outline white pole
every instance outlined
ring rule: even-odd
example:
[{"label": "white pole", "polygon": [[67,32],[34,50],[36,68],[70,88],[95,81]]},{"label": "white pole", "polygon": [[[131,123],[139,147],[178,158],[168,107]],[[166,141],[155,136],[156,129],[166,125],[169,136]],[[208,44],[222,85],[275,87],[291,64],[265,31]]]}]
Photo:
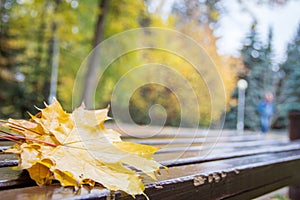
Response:
[{"label": "white pole", "polygon": [[245,91],[248,85],[246,81],[244,79],[240,79],[237,84],[238,86],[238,103],[237,120],[237,130],[239,133],[243,133],[244,129],[244,119],[245,101]]}]

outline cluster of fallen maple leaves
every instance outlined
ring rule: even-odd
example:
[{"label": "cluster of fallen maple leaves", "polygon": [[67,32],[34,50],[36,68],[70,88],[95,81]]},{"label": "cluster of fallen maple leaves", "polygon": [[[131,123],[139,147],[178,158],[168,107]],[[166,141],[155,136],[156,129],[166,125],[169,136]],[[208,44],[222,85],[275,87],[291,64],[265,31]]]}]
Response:
[{"label": "cluster of fallen maple leaves", "polygon": [[9,139],[17,143],[10,149],[6,151],[10,153],[15,153],[19,155],[19,168],[28,170],[30,176],[39,185],[44,185],[51,184],[54,180],[58,180],[62,186],[69,186],[80,187],[83,185],[93,186],[98,183],[113,191],[120,190],[132,195],[140,194],[144,194],[144,185],[141,178],[132,167],[141,171],[155,179],[155,173],[162,166],[153,160],[152,156],[158,149],[155,147],[127,142],[122,141],[118,132],[104,127],[104,122],[108,119],[107,114],[109,109],[93,110],[87,110],[82,106],[76,109],[70,114],[65,112],[57,100],[54,100],[52,104],[48,105],[29,120],[18,120],[10,119],[1,125],[11,130],[1,137]]}]

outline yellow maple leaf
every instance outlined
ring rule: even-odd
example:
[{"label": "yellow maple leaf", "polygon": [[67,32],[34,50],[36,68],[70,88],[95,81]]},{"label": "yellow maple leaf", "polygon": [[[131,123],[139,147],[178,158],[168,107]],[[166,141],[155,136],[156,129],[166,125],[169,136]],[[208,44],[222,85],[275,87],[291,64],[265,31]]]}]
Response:
[{"label": "yellow maple leaf", "polygon": [[141,178],[134,169],[141,171],[155,179],[154,172],[158,171],[161,165],[153,160],[153,155],[158,149],[155,147],[127,142],[122,141],[118,132],[104,127],[104,123],[107,118],[108,109],[94,110],[86,110],[82,106],[74,110],[70,115],[64,111],[58,101],[54,100],[55,101],[44,109],[40,109],[41,112],[35,116],[31,116],[31,121],[9,119],[5,126],[21,136],[22,143],[18,143],[8,151],[19,154],[19,168],[23,169],[27,169],[32,179],[36,181],[38,185],[50,184],[54,179],[60,182],[62,186],[70,186],[79,187],[84,184],[88,184],[92,186],[96,183],[100,183],[105,187],[111,190],[121,190],[132,195],[143,194],[144,188]]}]

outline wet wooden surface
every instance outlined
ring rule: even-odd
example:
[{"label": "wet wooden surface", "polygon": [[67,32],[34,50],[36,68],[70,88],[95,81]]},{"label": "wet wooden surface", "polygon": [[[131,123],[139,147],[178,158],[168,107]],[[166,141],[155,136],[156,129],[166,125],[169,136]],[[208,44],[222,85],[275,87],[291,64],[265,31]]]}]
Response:
[{"label": "wet wooden surface", "polygon": [[[289,141],[286,135],[270,135],[266,137],[256,134],[248,132],[242,135],[238,134],[233,131],[214,132],[209,135],[204,131],[196,134],[187,131],[189,130],[184,128],[183,132],[175,133],[169,130],[152,135],[148,131],[144,135],[137,131],[137,136],[133,138],[133,134],[123,136],[124,140],[157,146],[161,148],[154,156],[157,161],[169,167],[168,171],[162,170],[156,182],[145,176],[146,190],[146,194],[152,199],[250,199],[290,184],[300,182],[300,141]],[[35,199],[110,199],[106,196],[113,195],[108,191],[101,188],[96,188],[90,191],[83,188],[79,194],[74,193],[73,188],[64,188],[57,186],[38,187],[30,180],[27,174],[20,171],[12,170],[10,166],[16,166],[18,161],[16,156],[12,154],[6,154],[0,153],[0,197],[5,197],[5,199],[20,199],[24,200]],[[13,144],[4,141],[0,141],[0,152]],[[114,198],[119,199],[132,199],[132,197],[116,192]],[[146,199],[142,196],[137,196],[136,199]]]}]

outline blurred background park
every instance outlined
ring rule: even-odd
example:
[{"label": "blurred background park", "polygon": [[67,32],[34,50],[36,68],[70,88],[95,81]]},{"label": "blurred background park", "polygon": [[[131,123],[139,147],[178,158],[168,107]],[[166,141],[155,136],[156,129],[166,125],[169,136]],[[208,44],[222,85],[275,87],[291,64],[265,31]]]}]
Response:
[{"label": "blurred background park", "polygon": [[[237,83],[240,78],[248,82],[245,99],[245,129],[259,130],[260,124],[257,104],[264,96],[265,92],[271,92],[274,96],[275,113],[272,118],[272,128],[283,129],[288,125],[287,112],[300,109],[300,27],[299,0],[263,0],[259,1],[231,0],[136,0],[132,1],[114,0],[0,0],[0,118],[29,118],[27,112],[36,113],[34,106],[43,107],[43,102],[48,102],[49,98],[55,96],[67,111],[71,111],[73,104],[73,90],[76,75],[83,61],[97,44],[114,35],[133,28],[158,27],[176,30],[192,38],[204,48],[213,61],[223,81],[226,95],[226,108],[220,111],[218,115],[211,116],[211,97],[204,80],[187,61],[180,57],[164,51],[143,50],[131,52],[115,60],[107,69],[98,84],[94,99],[96,109],[110,105],[113,88],[120,78],[135,67],[144,63],[153,62],[170,66],[180,73],[180,75],[189,81],[200,103],[196,105],[187,103],[187,110],[198,108],[200,117],[199,126],[206,127],[225,117],[225,128],[236,129],[238,94]],[[137,89],[130,98],[129,111],[134,121],[139,124],[148,124],[150,119],[148,112],[152,105],[158,104],[163,106],[167,114],[166,126],[179,126],[182,120],[190,120],[181,118],[181,108],[176,95],[168,88],[152,83]],[[83,85],[82,94],[79,95],[79,101],[86,99],[88,85]],[[176,80],[168,76],[170,84],[179,84]],[[184,91],[180,91],[189,102],[189,94]],[[84,79],[90,79],[86,73]],[[175,44],[180,41],[171,41]],[[121,107],[127,105],[120,103]]]}]

